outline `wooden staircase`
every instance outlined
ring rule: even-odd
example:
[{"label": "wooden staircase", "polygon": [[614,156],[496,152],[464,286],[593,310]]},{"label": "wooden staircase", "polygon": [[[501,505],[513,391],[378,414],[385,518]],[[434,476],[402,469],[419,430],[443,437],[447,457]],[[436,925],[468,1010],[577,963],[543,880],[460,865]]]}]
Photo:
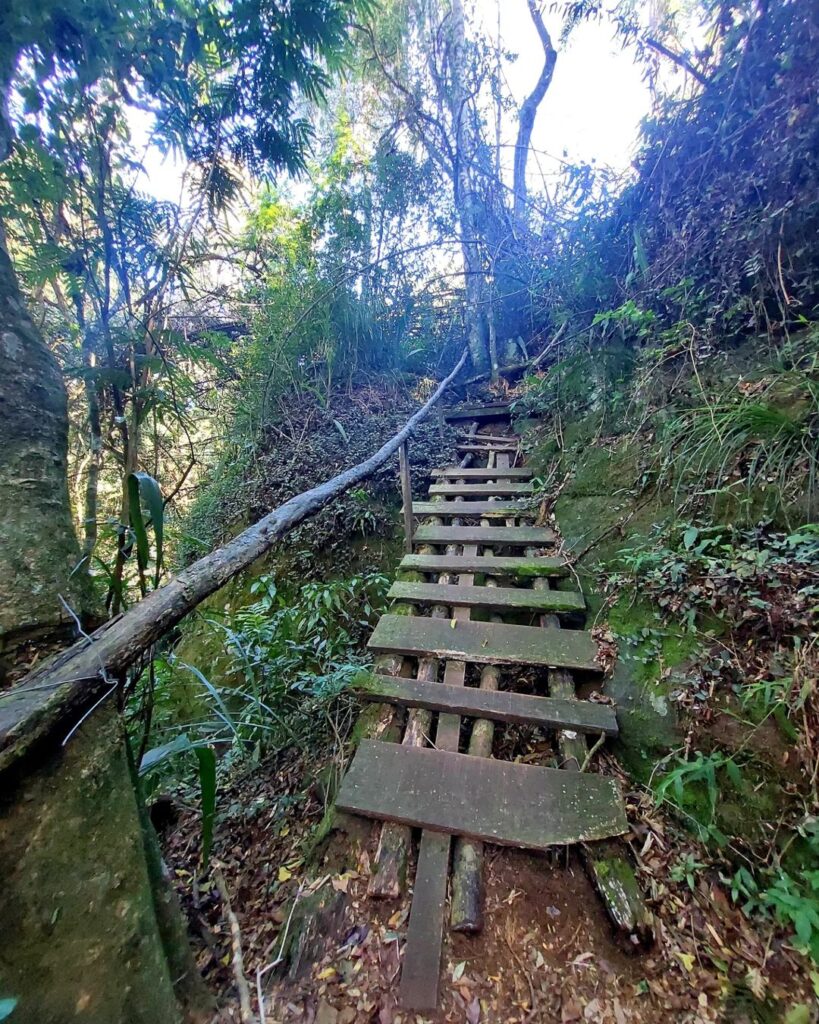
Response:
[{"label": "wooden staircase", "polygon": [[[534,526],[532,471],[519,465],[518,439],[508,432],[508,407],[498,405],[448,410],[445,420],[470,429],[459,440],[462,464],[434,470],[429,501],[412,503],[413,514],[427,519],[413,532],[413,551],[400,562],[401,577],[389,591],[397,606],[379,621],[369,642],[381,668],[360,691],[363,699],[415,709],[409,715],[438,715],[433,729],[408,725],[402,744],[366,739],[359,747],[338,794],[338,808],[385,822],[380,852],[398,838],[408,843],[407,827],[422,829],[400,991],[402,1005],[409,1010],[431,1010],[437,1005],[441,950],[453,835],[456,846],[459,930],[477,930],[481,919],[479,872],[484,842],[540,850],[558,845],[605,840],[628,830],[622,800],[614,779],[577,770],[577,760],[565,759],[569,771],[491,759],[495,724],[524,723],[551,730],[571,744],[618,734],[613,708],[576,699],[571,674],[598,675],[602,669],[592,634],[574,627],[586,609],[582,594],[554,587],[569,572],[565,561],[553,554],[554,531]],[[539,670],[548,678],[549,696],[514,693],[515,669],[526,666]],[[466,686],[467,665],[482,666],[479,686]],[[461,751],[462,718],[473,722],[465,753]],[[463,879],[464,865],[477,874]],[[463,917],[463,900],[474,905]],[[490,420],[492,433],[478,432]]]}]

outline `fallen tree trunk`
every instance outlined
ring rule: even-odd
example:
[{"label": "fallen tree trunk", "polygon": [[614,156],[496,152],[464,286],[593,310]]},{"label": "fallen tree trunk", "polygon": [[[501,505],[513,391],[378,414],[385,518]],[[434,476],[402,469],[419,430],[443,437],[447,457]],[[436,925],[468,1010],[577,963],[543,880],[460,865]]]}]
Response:
[{"label": "fallen tree trunk", "polygon": [[198,560],[123,614],[53,658],[23,679],[14,689],[0,695],[0,771],[5,769],[40,739],[79,710],[85,710],[114,690],[118,679],[162,637],[200,603],[268,551],[283,535],[347,490],[368,477],[386,463],[435,406],[466,363],[467,351],[423,407],[417,411],[396,435],[367,460],[284,503],[222,547]]}]

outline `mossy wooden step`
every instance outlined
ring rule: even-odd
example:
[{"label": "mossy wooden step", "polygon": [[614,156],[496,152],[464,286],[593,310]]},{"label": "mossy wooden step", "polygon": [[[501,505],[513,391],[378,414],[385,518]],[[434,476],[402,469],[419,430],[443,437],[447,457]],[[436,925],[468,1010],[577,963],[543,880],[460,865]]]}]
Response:
[{"label": "mossy wooden step", "polygon": [[506,691],[496,691],[388,676],[374,675],[356,690],[363,699],[391,703],[408,707],[419,707],[436,712],[476,718],[484,718],[507,723],[536,725],[548,729],[568,729],[585,734],[615,736],[619,733],[614,709],[608,705],[589,702],[519,694]]},{"label": "mossy wooden step", "polygon": [[540,590],[515,588],[395,581],[387,596],[391,598],[421,604],[435,604],[501,610],[522,610],[570,613],[585,611],[585,601],[580,593],[546,589]]},{"label": "mossy wooden step", "polygon": [[590,633],[572,630],[546,630],[534,627],[488,622],[462,621],[415,616],[387,615],[381,617],[368,643],[370,649],[379,653],[399,653],[412,656],[456,659],[471,663],[514,664],[565,668],[599,672],[603,669],[597,658],[597,647]]},{"label": "mossy wooden step", "polygon": [[477,467],[463,468],[455,466],[432,469],[431,474],[435,478],[474,480],[499,479],[516,479],[527,480],[533,477],[533,471],[527,467],[509,468],[502,469],[498,468]]},{"label": "mossy wooden step", "polygon": [[529,495],[533,494],[533,485],[529,482],[499,481],[494,482],[480,483],[444,483],[432,484],[429,489],[429,495],[439,495],[445,497],[475,497]]},{"label": "mossy wooden step", "polygon": [[502,845],[539,850],[559,845],[598,840],[624,833],[628,827],[620,794],[614,780],[590,773],[576,773],[431,749],[365,739],[360,745],[339,790],[336,804],[340,810]]},{"label": "mossy wooden step", "polygon": [[415,543],[446,544],[476,544],[484,546],[496,546],[537,547],[553,545],[555,541],[554,531],[546,528],[526,527],[483,527],[422,525],[417,528],[413,539]]},{"label": "mossy wooden step", "polygon": [[413,502],[412,509],[415,515],[424,515],[439,516],[448,518],[476,516],[489,517],[506,517],[523,516],[536,517],[538,509],[527,508],[525,502],[519,502],[499,500],[495,502],[485,501],[447,501]]},{"label": "mossy wooden step", "polygon": [[472,420],[477,421],[509,417],[509,404],[503,403],[489,405],[452,407],[445,409],[443,414],[446,421]]},{"label": "mossy wooden step", "polygon": [[569,574],[568,564],[564,558],[548,556],[485,556],[408,554],[404,556],[398,570],[434,573],[469,573],[516,577],[523,579],[547,577],[563,577]]}]

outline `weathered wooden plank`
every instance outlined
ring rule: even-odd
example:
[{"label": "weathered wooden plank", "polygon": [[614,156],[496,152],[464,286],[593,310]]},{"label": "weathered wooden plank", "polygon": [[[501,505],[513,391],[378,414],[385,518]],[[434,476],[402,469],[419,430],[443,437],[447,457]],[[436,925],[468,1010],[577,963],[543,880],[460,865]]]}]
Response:
[{"label": "weathered wooden plank", "polygon": [[448,870],[451,841],[451,835],[425,829],[421,836],[399,993],[400,1003],[405,1010],[430,1011],[437,1007]]},{"label": "weathered wooden plank", "polygon": [[435,682],[431,683],[399,677],[373,675],[357,689],[358,694],[365,700],[382,701],[467,717],[486,718],[506,723],[537,725],[546,729],[566,729],[585,734],[615,736],[619,733],[614,709],[610,706],[583,701],[526,695],[503,691],[494,691]]},{"label": "weathered wooden plank", "polygon": [[[404,1008],[414,1010],[433,1010],[437,1004],[451,842],[450,836],[424,829],[421,835],[413,896],[400,987],[400,1000]],[[460,733],[460,718],[452,714],[439,714],[435,738],[436,749],[457,752]],[[445,664],[444,679],[448,689],[462,689],[465,678],[465,663],[451,660]],[[470,609],[463,607],[456,610],[455,615],[464,622],[469,619]],[[460,577],[463,587],[471,586],[472,576],[465,574]],[[473,547],[468,549],[474,555],[477,549]],[[437,688],[438,683],[419,685],[431,685]]]},{"label": "weathered wooden plank", "polygon": [[519,444],[520,438],[513,435],[494,435],[483,433],[472,435],[459,434],[457,440],[470,440],[482,443],[490,443]]},{"label": "weathered wooden plank", "polygon": [[533,486],[531,482],[498,481],[486,483],[446,483],[432,484],[429,489],[430,495],[440,495],[446,497],[475,497],[529,495],[533,494]]},{"label": "weathered wooden plank", "polygon": [[404,556],[399,566],[400,571],[417,571],[430,573],[453,572],[461,573],[465,572],[481,574],[488,573],[499,577],[512,576],[520,578],[560,577],[569,575],[569,566],[564,558],[547,556],[469,556],[465,555],[439,555],[413,554]]},{"label": "weathered wooden plank", "polygon": [[599,775],[570,772],[425,748],[407,747],[368,739],[361,743],[338,794],[337,807],[345,811],[452,834],[463,835],[491,843],[540,850],[553,846],[606,838],[624,833],[629,828],[615,781]]},{"label": "weathered wooden plank", "polygon": [[414,538],[414,543],[449,544],[476,544],[484,546],[544,546],[553,545],[555,541],[555,533],[548,528],[524,527],[485,527],[422,525],[417,528]]},{"label": "weathered wooden plank", "polygon": [[602,671],[597,658],[597,647],[590,633],[583,631],[547,631],[534,627],[487,622],[458,622],[453,629],[449,619],[384,615],[379,621],[368,643],[370,649],[377,652],[394,652],[423,657],[432,656],[457,659],[472,663],[489,664],[515,663],[529,665],[572,668],[589,671]]},{"label": "weathered wooden plank", "polygon": [[446,421],[473,420],[477,421],[503,418],[509,416],[509,405],[505,403],[479,406],[471,406],[451,407],[443,410],[443,416]]},{"label": "weathered wooden plank", "polygon": [[413,515],[433,515],[446,518],[458,518],[482,516],[487,517],[497,517],[524,516],[535,517],[538,509],[528,508],[521,502],[500,501],[495,502],[485,501],[440,501],[413,502],[412,507]]},{"label": "weathered wooden plank", "polygon": [[511,454],[517,452],[517,444],[512,444],[500,443],[482,444],[466,442],[457,442],[455,448],[460,452],[471,455],[480,455],[485,456],[489,453],[495,451],[505,451]]},{"label": "weathered wooden plank", "polygon": [[527,480],[533,477],[533,471],[527,467],[509,468],[504,469],[484,467],[461,468],[457,467],[445,467],[431,470],[431,475],[436,478],[473,480],[498,479],[516,479]]},{"label": "weathered wooden plank", "polygon": [[539,590],[519,588],[485,587],[470,585],[439,584],[397,581],[392,586],[387,596],[393,598],[421,604],[443,604],[449,606],[479,607],[501,610],[513,609],[570,613],[585,611],[585,601],[581,593],[566,592],[550,589]]}]

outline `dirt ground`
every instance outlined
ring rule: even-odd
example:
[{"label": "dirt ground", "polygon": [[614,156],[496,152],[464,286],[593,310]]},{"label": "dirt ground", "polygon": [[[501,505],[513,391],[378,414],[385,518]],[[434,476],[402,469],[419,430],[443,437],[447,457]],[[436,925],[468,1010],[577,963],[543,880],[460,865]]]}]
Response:
[{"label": "dirt ground", "polygon": [[[657,942],[648,953],[628,953],[615,939],[604,910],[575,854],[564,849],[548,856],[487,846],[486,869],[486,926],[480,936],[446,935],[442,968],[439,1012],[424,1015],[401,1012],[396,1002],[409,908],[409,894],[394,902],[374,902],[365,891],[377,844],[377,826],[351,821],[350,831],[332,831],[320,854],[310,857],[307,845],[325,810],[313,780],[321,767],[292,752],[236,782],[224,800],[214,863],[223,873],[240,936],[248,1003],[254,1020],[268,1022],[412,1024],[448,1022],[507,1024],[588,1021],[602,1024],[730,1021],[740,1024],[781,1020],[795,1005],[812,1006],[808,966],[774,929],[759,935],[730,900],[717,865],[705,865],[693,884],[670,882],[669,867],[687,854],[700,859],[702,852],[637,793],[628,794],[627,805],[633,828],[628,840],[655,917]],[[222,903],[212,874],[195,880],[199,821],[191,808],[164,835],[166,854],[191,922],[201,970],[219,1000],[219,1022],[242,1021],[237,989],[237,948],[231,936],[228,908]],[[817,1017],[811,1012],[793,1019],[806,1024]],[[276,963],[285,947],[290,957]],[[608,757],[607,771],[618,771]]]}]

